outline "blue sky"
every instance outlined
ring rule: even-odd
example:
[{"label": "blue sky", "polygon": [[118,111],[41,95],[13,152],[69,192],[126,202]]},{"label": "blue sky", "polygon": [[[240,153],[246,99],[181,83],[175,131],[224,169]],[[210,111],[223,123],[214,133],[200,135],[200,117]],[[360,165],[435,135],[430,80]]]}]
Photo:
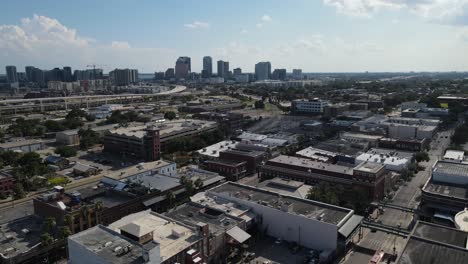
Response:
[{"label": "blue sky", "polygon": [[100,64],[107,71],[117,67],[131,67],[143,72],[161,71],[173,66],[178,56],[186,55],[192,57],[192,70],[200,71],[202,56],[211,55],[215,61],[221,59],[230,61],[231,68],[240,67],[245,71],[252,71],[256,61],[270,60],[273,68],[301,68],[306,72],[381,71],[431,71],[468,70],[468,0],[254,0],[219,1],[205,0],[165,0],[84,0],[76,1],[40,0],[3,1],[0,13],[0,72],[4,71],[4,65],[17,65],[21,72],[27,64],[46,69],[68,65],[74,68],[85,68],[87,64]]}]

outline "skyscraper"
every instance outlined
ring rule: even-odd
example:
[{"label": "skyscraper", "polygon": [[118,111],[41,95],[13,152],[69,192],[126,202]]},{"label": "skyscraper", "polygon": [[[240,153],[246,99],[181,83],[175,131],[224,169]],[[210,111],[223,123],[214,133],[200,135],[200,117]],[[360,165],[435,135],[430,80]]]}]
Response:
[{"label": "skyscraper", "polygon": [[178,79],[188,79],[190,70],[191,68],[191,59],[188,57],[179,57],[176,62],[175,71],[175,77]]},{"label": "skyscraper", "polygon": [[303,78],[302,74],[302,70],[300,69],[293,69],[292,76],[294,79],[301,80]]},{"label": "skyscraper", "polygon": [[229,76],[229,63],[230,62],[226,61],[219,60],[217,63],[217,74],[219,77],[228,78]]},{"label": "skyscraper", "polygon": [[112,71],[109,74],[115,85],[120,86],[125,86],[134,83],[138,82],[138,71],[135,69],[116,69]]},{"label": "skyscraper", "polygon": [[71,67],[66,66],[64,67],[63,68],[63,81],[66,82],[71,82],[73,78],[72,71]]},{"label": "skyscraper", "polygon": [[15,83],[18,82],[18,78],[17,73],[16,66],[6,66],[7,82],[11,84],[11,83]]},{"label": "skyscraper", "polygon": [[208,56],[204,56],[206,57],[203,57],[203,66],[202,77],[204,78],[208,78],[212,76],[212,57]]},{"label": "skyscraper", "polygon": [[255,65],[255,76],[257,80],[266,80],[270,79],[271,75],[271,63],[269,62],[260,62]]},{"label": "skyscraper", "polygon": [[286,75],[287,75],[286,69],[275,69],[272,74],[272,79],[275,80],[284,80],[286,79]]},{"label": "skyscraper", "polygon": [[27,80],[30,82],[34,82],[34,67],[32,66],[26,66],[25,69]]},{"label": "skyscraper", "polygon": [[242,72],[241,68],[237,68],[233,69],[233,75],[236,76],[243,74],[242,73]]},{"label": "skyscraper", "polygon": [[175,78],[175,72],[174,68],[168,68],[165,72],[165,79],[169,80]]}]

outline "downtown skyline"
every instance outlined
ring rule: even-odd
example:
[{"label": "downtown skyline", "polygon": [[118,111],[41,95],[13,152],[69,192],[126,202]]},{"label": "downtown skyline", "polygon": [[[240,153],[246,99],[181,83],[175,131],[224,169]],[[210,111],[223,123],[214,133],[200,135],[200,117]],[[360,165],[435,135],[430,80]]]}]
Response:
[{"label": "downtown skyline", "polygon": [[115,68],[135,68],[142,72],[150,73],[174,67],[176,59],[181,56],[191,57],[194,72],[202,72],[202,57],[211,56],[214,62],[220,60],[229,61],[232,67],[240,67],[246,72],[253,72],[255,64],[260,61],[270,61],[273,68],[302,68],[304,72],[417,71],[464,71],[468,69],[468,23],[467,14],[468,0],[434,1],[382,0],[375,1],[351,0],[296,1],[292,2],[266,1],[226,3],[221,6],[214,1],[199,3],[180,1],[165,3],[141,0],[135,10],[134,4],[127,1],[114,1],[111,6],[105,1],[96,2],[91,9],[86,1],[68,4],[52,1],[25,1],[3,2],[0,20],[0,73],[4,74],[5,65],[16,65],[20,70],[29,65],[45,69],[67,66],[77,69],[85,69],[87,64],[99,64],[107,72]]}]

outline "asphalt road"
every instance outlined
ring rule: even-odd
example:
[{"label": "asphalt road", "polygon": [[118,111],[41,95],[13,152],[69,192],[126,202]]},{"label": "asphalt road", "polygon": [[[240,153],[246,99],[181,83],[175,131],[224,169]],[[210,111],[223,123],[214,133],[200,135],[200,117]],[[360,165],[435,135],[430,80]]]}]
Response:
[{"label": "asphalt road", "polygon": [[[443,153],[450,143],[450,138],[454,130],[440,132],[432,142],[429,153],[430,161],[419,163],[426,169],[417,173],[413,179],[401,186],[394,196],[391,203],[396,205],[414,208],[418,206],[421,194],[421,187],[429,178],[431,174],[431,169],[434,163],[443,156]],[[358,244],[360,246],[376,250],[384,250],[386,253],[393,254],[393,248],[395,247],[397,253],[402,251],[405,242],[404,238],[378,231],[373,233],[368,230],[364,229],[364,236]],[[397,226],[400,224],[402,228],[407,228],[410,224],[413,218],[412,213],[407,213],[397,210],[386,208],[384,213],[375,220],[380,221],[384,224],[388,225]],[[367,258],[362,253],[350,252],[342,263],[363,263],[363,259]],[[372,257],[369,255],[367,261]]]}]

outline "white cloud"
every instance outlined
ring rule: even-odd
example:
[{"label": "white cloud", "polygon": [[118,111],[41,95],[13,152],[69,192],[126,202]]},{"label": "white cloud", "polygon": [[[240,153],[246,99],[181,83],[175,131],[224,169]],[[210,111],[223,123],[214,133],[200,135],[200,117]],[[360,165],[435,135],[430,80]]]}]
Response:
[{"label": "white cloud", "polygon": [[349,16],[369,18],[380,11],[385,10],[406,10],[415,15],[428,20],[433,21],[447,23],[468,23],[467,14],[468,16],[468,0],[323,0],[324,4],[335,8],[338,12]]},{"label": "white cloud", "polygon": [[[0,25],[0,62],[7,64],[13,64],[21,67],[27,65],[33,65],[44,69],[67,65],[76,68],[83,68],[89,63],[105,64],[109,66],[108,70],[117,67],[137,67],[141,70],[150,71],[154,71],[156,66],[167,65],[173,65],[173,61],[176,55],[174,50],[161,48],[142,48],[132,47],[128,42],[122,41],[114,41],[110,43],[99,43],[94,39],[81,36],[75,29],[69,28],[62,24],[57,20],[49,17],[36,15],[30,18],[23,18],[18,25]],[[155,61],[158,61],[158,65],[154,65]]]},{"label": "white cloud", "polygon": [[248,32],[248,30],[244,29],[242,29],[240,33],[243,34],[247,34]]},{"label": "white cloud", "polygon": [[461,27],[456,34],[458,39],[464,41],[468,42],[468,26],[464,26],[466,27]]},{"label": "white cloud", "polygon": [[272,20],[272,18],[268,15],[266,14],[261,17],[261,21],[266,22],[271,22]]},{"label": "white cloud", "polygon": [[206,22],[199,21],[195,21],[192,23],[184,24],[184,27],[192,29],[205,29],[210,27],[210,24]]},{"label": "white cloud", "polygon": [[260,29],[261,28],[263,27],[263,23],[258,23],[257,22],[256,27]]}]

